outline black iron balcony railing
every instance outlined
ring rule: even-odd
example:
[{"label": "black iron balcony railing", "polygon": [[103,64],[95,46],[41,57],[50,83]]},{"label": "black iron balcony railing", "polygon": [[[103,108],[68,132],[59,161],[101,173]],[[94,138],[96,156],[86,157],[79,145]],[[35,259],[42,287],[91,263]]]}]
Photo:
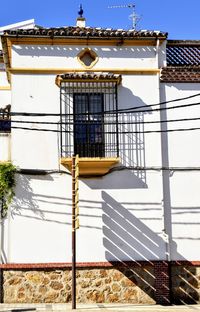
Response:
[{"label": "black iron balcony railing", "polygon": [[[79,157],[95,159],[93,158],[110,159],[116,158],[120,160],[121,165],[128,167],[144,167],[145,162],[144,143],[144,114],[136,111],[126,113],[118,110],[118,85],[121,81],[119,76],[114,75],[78,74],[65,74],[57,77],[57,83],[60,88],[60,147],[61,159],[68,164],[73,154],[79,154]],[[144,181],[144,172],[140,170],[134,173]]]}]

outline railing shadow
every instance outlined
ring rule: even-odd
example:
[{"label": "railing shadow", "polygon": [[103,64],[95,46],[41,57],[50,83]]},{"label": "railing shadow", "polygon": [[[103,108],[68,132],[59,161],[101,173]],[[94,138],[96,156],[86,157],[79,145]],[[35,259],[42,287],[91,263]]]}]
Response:
[{"label": "railing shadow", "polygon": [[[85,179],[83,182],[93,189],[131,189],[148,188],[145,168],[146,164],[145,155],[145,145],[144,122],[144,118],[145,114],[151,114],[151,108],[148,108],[147,112],[137,112],[137,109],[128,112],[121,112],[120,109],[130,109],[142,107],[144,108],[146,104],[141,98],[135,95],[127,88],[123,86],[119,86],[119,103],[123,103],[123,107],[120,106],[117,121],[114,125],[110,124],[105,127],[106,137],[109,142],[109,147],[116,144],[115,140],[110,142],[109,134],[111,130],[117,132],[118,142],[117,141],[118,146],[120,162],[119,166],[125,168],[120,171],[120,176],[115,173],[110,173],[102,178],[95,179],[93,176],[92,179]],[[107,121],[108,122],[113,119],[108,114]],[[109,156],[109,151],[107,151],[107,152]],[[116,166],[116,172],[118,169]]]},{"label": "railing shadow", "polygon": [[[160,290],[157,288],[162,286],[158,283],[160,277],[156,271],[156,261],[159,263],[165,260],[167,251],[165,240],[161,233],[155,231],[147,226],[147,222],[142,222],[141,219],[135,216],[134,212],[131,212],[104,191],[103,190],[102,195],[103,202],[102,206],[103,214],[103,244],[105,248],[105,253],[106,259],[119,269],[124,275],[150,298],[156,302],[156,294]],[[183,289],[181,291],[182,296],[177,299],[173,297],[172,298],[176,303],[180,302],[180,298],[184,297],[185,303],[196,303],[199,299],[198,289],[192,285],[196,285],[195,268],[191,266],[188,270],[190,275],[190,281],[185,280],[183,284],[184,277],[181,277]],[[178,282],[174,272],[172,276],[173,282],[173,288]],[[177,264],[172,267],[173,272],[184,269],[181,267],[177,269]],[[168,304],[170,303],[163,294],[163,303]],[[170,288],[170,283],[167,282],[167,285],[162,285],[163,288]],[[176,244],[172,242],[174,251],[176,248]],[[184,260],[184,258],[179,254],[179,259]],[[164,274],[161,270],[161,275]]]}]

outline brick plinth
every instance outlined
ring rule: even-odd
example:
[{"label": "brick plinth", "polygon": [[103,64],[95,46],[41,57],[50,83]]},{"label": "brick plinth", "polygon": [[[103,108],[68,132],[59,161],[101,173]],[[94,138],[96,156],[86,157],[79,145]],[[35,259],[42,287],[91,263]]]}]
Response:
[{"label": "brick plinth", "polygon": [[158,261],[154,263],[155,284],[155,299],[157,304],[166,305],[170,305],[170,288],[169,265],[170,265],[168,262],[164,261]]}]

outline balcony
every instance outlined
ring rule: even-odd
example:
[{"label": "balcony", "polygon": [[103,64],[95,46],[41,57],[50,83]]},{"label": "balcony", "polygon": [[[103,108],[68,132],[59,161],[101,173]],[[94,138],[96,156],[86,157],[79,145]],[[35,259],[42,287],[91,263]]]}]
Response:
[{"label": "balcony", "polygon": [[118,118],[117,87],[121,80],[120,75],[100,74],[68,74],[57,77],[60,88],[60,129],[61,135],[60,139],[61,145],[61,163],[71,171],[71,163],[72,155],[78,154],[80,159],[79,163],[80,175],[92,176],[97,175],[104,175],[115,165],[120,161],[119,155],[118,128]]},{"label": "balcony", "polygon": [[[71,170],[72,155],[79,154],[79,171],[81,176],[101,176],[109,173],[111,168],[116,166],[119,162],[123,167],[131,168],[144,167],[145,162],[144,145],[144,113],[137,111],[123,111],[118,109],[118,86],[121,81],[120,75],[106,74],[76,74],[72,73],[57,76],[56,82],[60,89],[60,158],[61,164]],[[145,182],[145,172],[138,170],[134,170],[134,174]],[[134,102],[130,102],[130,106],[134,106]]]}]

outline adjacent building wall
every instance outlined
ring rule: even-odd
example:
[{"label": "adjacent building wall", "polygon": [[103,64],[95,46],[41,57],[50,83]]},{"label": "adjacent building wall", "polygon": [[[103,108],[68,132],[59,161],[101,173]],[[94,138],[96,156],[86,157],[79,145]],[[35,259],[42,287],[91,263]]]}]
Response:
[{"label": "adjacent building wall", "polygon": [[[172,260],[199,260],[200,256],[199,251],[199,224],[198,220],[200,215],[200,206],[199,208],[200,197],[199,188],[200,176],[198,155],[200,155],[200,148],[198,142],[199,141],[200,129],[191,131],[169,132],[162,135],[163,143],[163,153],[168,156],[168,165],[172,168],[168,174],[168,186],[164,189],[166,198],[167,208],[170,213],[168,216],[171,221],[171,256]],[[199,84],[191,83],[181,83],[165,84],[161,83],[161,89],[162,101],[192,96],[199,93]],[[171,120],[175,120],[191,118],[195,118],[199,116],[200,109],[199,105],[192,106],[181,108],[182,105],[185,105],[199,102],[199,96],[166,105],[167,108],[174,106],[180,106],[179,108],[166,110],[166,115],[161,117]],[[189,121],[183,121],[169,122],[166,126],[168,130],[198,128],[199,126],[199,120],[193,120]]]}]

